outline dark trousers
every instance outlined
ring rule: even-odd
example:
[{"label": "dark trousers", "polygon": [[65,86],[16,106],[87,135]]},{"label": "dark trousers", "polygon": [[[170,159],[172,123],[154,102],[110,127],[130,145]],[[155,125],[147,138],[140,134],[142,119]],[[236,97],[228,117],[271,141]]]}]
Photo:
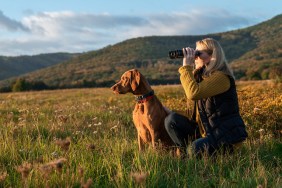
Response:
[{"label": "dark trousers", "polygon": [[[176,146],[186,150],[189,143],[191,143],[193,153],[198,154],[196,155],[206,152],[210,155],[211,155],[220,148],[215,142],[209,134],[207,137],[201,138],[199,131],[198,125],[193,122],[190,121],[187,117],[174,112],[172,112],[166,117],[165,122],[165,127],[169,135],[174,142]],[[233,146],[227,145],[223,145],[224,149],[228,149]]]}]

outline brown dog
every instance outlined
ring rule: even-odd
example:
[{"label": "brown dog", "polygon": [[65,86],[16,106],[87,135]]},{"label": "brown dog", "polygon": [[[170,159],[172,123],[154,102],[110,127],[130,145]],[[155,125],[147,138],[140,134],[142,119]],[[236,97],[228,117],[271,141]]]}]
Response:
[{"label": "brown dog", "polygon": [[126,72],[121,76],[121,80],[110,88],[117,94],[125,94],[129,92],[133,93],[136,97],[137,102],[134,109],[133,114],[133,121],[137,130],[138,134],[138,140],[139,150],[143,150],[146,143],[152,143],[152,147],[155,148],[157,142],[160,142],[161,146],[166,147],[174,145],[170,137],[166,131],[164,125],[164,120],[167,114],[162,104],[154,94],[154,92],[149,84],[143,75],[136,69],[133,69]]}]

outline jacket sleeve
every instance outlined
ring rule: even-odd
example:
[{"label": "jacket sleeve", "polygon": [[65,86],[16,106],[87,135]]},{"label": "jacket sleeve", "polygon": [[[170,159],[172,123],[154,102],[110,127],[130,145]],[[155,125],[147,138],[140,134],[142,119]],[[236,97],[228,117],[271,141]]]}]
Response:
[{"label": "jacket sleeve", "polygon": [[184,66],[179,68],[180,78],[181,83],[185,91],[187,98],[193,100],[197,100],[210,97],[217,95],[226,91],[230,88],[230,81],[227,75],[226,76],[223,72],[217,71],[208,77],[204,77],[203,81],[199,83],[197,83],[194,77],[192,72],[193,70],[191,66]]}]

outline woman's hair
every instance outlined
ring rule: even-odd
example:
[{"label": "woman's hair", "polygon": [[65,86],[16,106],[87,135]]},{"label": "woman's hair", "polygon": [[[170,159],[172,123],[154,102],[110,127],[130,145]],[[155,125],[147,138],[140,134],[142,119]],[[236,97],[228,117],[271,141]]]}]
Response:
[{"label": "woman's hair", "polygon": [[210,76],[213,72],[218,71],[220,71],[227,75],[232,77],[233,79],[234,77],[233,73],[229,66],[227,61],[223,50],[220,44],[215,40],[211,38],[207,38],[196,42],[196,46],[201,46],[210,56],[211,54],[211,59],[209,63],[208,65],[207,63],[205,70],[203,74],[205,76]]}]

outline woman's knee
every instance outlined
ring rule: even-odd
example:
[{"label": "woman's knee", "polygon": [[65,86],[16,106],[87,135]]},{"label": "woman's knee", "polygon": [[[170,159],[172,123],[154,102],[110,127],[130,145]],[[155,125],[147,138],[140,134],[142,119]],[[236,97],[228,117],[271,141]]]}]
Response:
[{"label": "woman's knee", "polygon": [[164,124],[167,131],[171,130],[171,128],[172,130],[175,124],[175,113],[173,112],[169,114],[168,114],[164,121]]}]

